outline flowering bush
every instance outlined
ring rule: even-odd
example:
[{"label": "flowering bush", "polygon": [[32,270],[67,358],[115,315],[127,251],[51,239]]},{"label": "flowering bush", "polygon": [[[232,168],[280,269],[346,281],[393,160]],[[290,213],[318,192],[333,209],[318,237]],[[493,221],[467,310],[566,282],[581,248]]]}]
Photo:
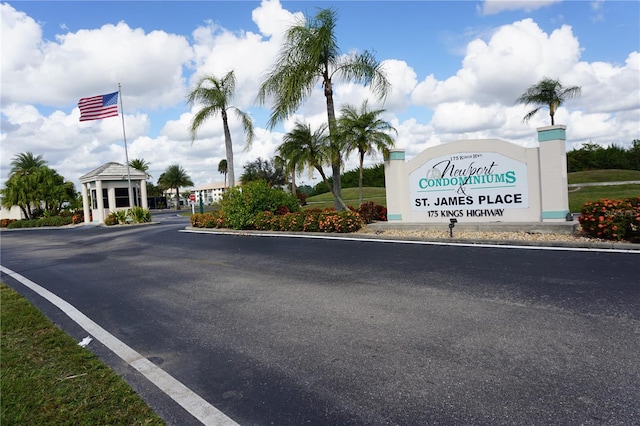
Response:
[{"label": "flowering bush", "polygon": [[640,242],[640,197],[621,200],[615,200],[603,199],[598,201],[586,203],[582,208],[579,219],[583,232],[589,236],[609,240],[627,240],[633,242]]},{"label": "flowering bush", "polygon": [[196,214],[192,215],[190,218],[191,225],[194,227],[203,228],[222,228],[226,227],[225,219],[221,211],[215,211],[210,213]]},{"label": "flowering bush", "polygon": [[224,193],[221,203],[221,208],[228,226],[234,229],[255,229],[255,225],[254,221],[258,212],[269,211],[275,214],[282,213],[299,211],[300,207],[296,197],[286,193],[280,189],[269,187],[267,183],[263,181],[253,181],[241,187],[235,187],[230,189]]},{"label": "flowering bush", "polygon": [[[354,232],[358,230],[362,227],[363,223],[358,213],[353,211],[337,212],[332,208],[323,210],[317,209],[311,209],[301,212],[291,212],[279,215],[269,211],[258,212],[253,219],[253,229],[260,230],[302,232],[336,232],[341,233]],[[207,225],[211,214],[196,214],[191,216],[191,224],[195,227],[212,227]]]},{"label": "flowering bush", "polygon": [[334,210],[326,210],[319,216],[319,230],[322,232],[334,232],[341,233],[354,232],[358,230],[362,227],[363,223],[360,215],[356,212],[349,210],[341,212],[337,212]]}]

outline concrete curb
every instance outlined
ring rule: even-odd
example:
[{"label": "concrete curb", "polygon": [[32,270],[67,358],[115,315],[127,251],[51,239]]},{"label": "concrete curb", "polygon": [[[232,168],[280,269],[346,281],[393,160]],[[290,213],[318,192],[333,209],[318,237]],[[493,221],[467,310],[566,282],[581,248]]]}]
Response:
[{"label": "concrete curb", "polygon": [[450,243],[454,244],[508,246],[541,247],[573,248],[607,250],[625,251],[640,254],[640,244],[595,241],[591,242],[545,241],[509,240],[477,239],[445,238],[435,238],[403,237],[380,234],[348,233],[335,233],[298,232],[241,230],[236,230],[217,228],[196,228],[188,225],[185,230],[191,232],[196,232],[243,236],[253,235],[258,236],[283,237],[291,236],[298,237],[343,239],[347,240],[381,240],[414,242],[418,241],[445,244]]}]

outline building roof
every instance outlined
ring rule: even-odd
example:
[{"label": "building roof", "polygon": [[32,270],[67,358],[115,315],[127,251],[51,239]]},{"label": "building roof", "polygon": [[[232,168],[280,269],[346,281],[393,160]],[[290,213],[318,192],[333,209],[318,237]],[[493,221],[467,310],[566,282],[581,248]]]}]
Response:
[{"label": "building roof", "polygon": [[219,189],[224,189],[225,187],[225,183],[221,182],[217,182],[219,183],[207,183],[193,188],[194,191],[208,190]]},{"label": "building roof", "polygon": [[128,176],[135,180],[146,180],[147,176],[145,172],[129,167],[129,175],[127,166],[114,162],[109,162],[80,177],[79,182],[84,183],[100,180],[101,181],[124,181],[128,180]]}]

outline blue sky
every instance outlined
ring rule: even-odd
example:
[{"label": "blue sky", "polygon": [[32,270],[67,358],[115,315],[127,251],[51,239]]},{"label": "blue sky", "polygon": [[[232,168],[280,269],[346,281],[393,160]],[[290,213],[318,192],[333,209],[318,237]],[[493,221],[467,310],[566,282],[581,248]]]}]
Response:
[{"label": "blue sky", "polygon": [[[630,145],[640,134],[640,1],[335,1],[262,1],[30,2],[2,2],[2,112],[1,183],[6,177],[12,156],[27,150],[39,155],[69,180],[75,181],[81,175],[108,161],[124,162],[120,119],[78,124],[77,99],[116,90],[121,82],[130,158],[144,158],[150,165],[155,180],[170,163],[181,163],[198,185],[223,180],[216,167],[225,154],[220,125],[212,122],[192,145],[186,129],[193,113],[183,101],[195,78],[207,72],[220,76],[234,68],[238,78],[236,97],[239,107],[253,115],[257,138],[251,150],[243,151],[244,141],[238,124],[233,129],[237,176],[245,162],[270,157],[294,118],[273,129],[265,128],[269,107],[254,104],[257,85],[277,54],[279,37],[296,11],[312,15],[320,8],[333,7],[338,11],[337,40],[343,52],[369,50],[386,65],[395,91],[384,104],[385,118],[399,130],[396,144],[412,156],[429,146],[458,139],[499,137],[523,145],[535,144],[535,128],[549,123],[547,113],[541,113],[528,125],[520,121],[527,109],[513,102],[530,85],[546,75],[583,88],[582,98],[568,102],[556,117],[568,127],[568,150],[588,143]],[[296,115],[318,126],[326,114],[319,90]],[[353,103],[372,97],[365,88],[344,85],[336,88],[336,104]],[[355,168],[355,159],[347,159],[347,168]],[[380,156],[368,159],[369,163],[381,162]]]}]

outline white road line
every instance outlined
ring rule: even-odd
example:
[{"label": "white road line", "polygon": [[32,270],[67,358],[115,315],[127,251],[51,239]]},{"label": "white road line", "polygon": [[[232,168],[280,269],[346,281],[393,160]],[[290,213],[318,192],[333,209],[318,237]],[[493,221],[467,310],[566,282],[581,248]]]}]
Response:
[{"label": "white road line", "polygon": [[191,414],[205,425],[210,426],[239,426],[235,422],[176,379],[157,366],[120,340],[101,327],[69,303],[25,277],[1,265],[0,270],[35,292],[63,311],[67,315],[96,339],[134,368]]},{"label": "white road line", "polygon": [[224,235],[271,237],[305,238],[310,239],[344,240],[351,241],[406,244],[423,245],[448,246],[471,247],[489,248],[512,249],[544,250],[555,251],[572,251],[595,252],[640,254],[640,250],[625,249],[603,248],[552,246],[520,245],[504,244],[470,243],[429,241],[413,240],[388,239],[361,237],[334,236],[328,235],[326,236],[314,234],[305,235],[301,234],[271,233],[263,233],[255,231],[247,232],[231,232],[193,229],[185,229],[178,232]]}]

